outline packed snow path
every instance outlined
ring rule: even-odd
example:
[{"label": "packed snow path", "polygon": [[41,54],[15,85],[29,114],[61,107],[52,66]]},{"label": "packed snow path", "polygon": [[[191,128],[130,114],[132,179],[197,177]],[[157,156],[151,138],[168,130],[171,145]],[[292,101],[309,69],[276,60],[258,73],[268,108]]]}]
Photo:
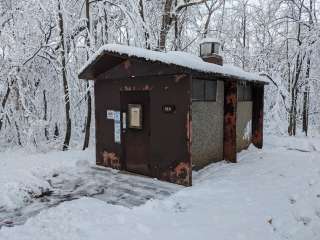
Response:
[{"label": "packed snow path", "polygon": [[70,201],[84,197],[93,197],[106,202],[106,203],[128,207],[140,206],[150,199],[162,199],[170,195],[182,187],[175,185],[140,176],[129,175],[129,173],[119,173],[110,169],[95,167],[90,167],[87,171],[64,173],[55,173],[47,180],[50,186],[48,189],[44,189],[40,194],[29,199],[26,204],[19,208],[11,210],[7,210],[0,206],[0,227],[7,226],[11,227],[22,224],[30,217],[35,215],[45,209],[56,206],[65,201]]}]

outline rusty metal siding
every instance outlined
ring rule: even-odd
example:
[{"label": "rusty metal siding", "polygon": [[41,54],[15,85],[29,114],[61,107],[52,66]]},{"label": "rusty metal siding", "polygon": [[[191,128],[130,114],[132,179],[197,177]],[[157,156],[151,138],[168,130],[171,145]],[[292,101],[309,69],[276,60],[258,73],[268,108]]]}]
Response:
[{"label": "rusty metal siding", "polygon": [[237,82],[238,81],[235,80],[231,81],[227,81],[225,82],[224,91],[224,139],[223,137],[224,145],[224,159],[231,162],[236,162],[237,160],[236,149],[236,135],[237,113]]},{"label": "rusty metal siding", "polygon": [[256,84],[253,87],[253,101],[252,122],[252,143],[258,148],[262,148],[263,146],[263,131],[264,111],[264,85]]},{"label": "rusty metal siding", "polygon": [[120,111],[120,92],[117,85],[116,81],[111,81],[107,82],[101,81],[95,81],[95,106],[96,128],[96,161],[97,165],[101,165],[118,169],[123,169],[121,160],[122,158],[122,152],[121,145],[114,142],[114,121],[107,119],[107,110],[109,109],[116,110]]},{"label": "rusty metal siding", "polygon": [[[190,113],[190,76],[178,74],[177,75],[143,76],[133,78],[105,79],[105,75],[101,75],[99,80],[95,81],[96,131],[96,146],[97,164],[100,165],[125,170],[125,166],[122,151],[122,145],[114,143],[114,121],[106,119],[106,113],[107,109],[120,111],[121,107],[120,102],[120,91],[134,91],[138,90],[149,91],[150,95],[150,117],[151,121],[150,142],[150,165],[152,177],[156,177],[163,180],[187,186],[192,185],[191,155],[190,153],[191,137],[190,124],[191,120]],[[166,113],[161,109],[165,105],[174,105],[176,109],[174,113]],[[128,68],[125,72],[132,72]],[[120,77],[123,72],[116,75]]]},{"label": "rusty metal siding", "polygon": [[[154,173],[160,179],[181,184],[187,186],[191,185],[191,159],[189,146],[191,141],[190,136],[190,81],[190,77],[187,75],[177,75],[173,76],[161,77],[157,83],[157,87],[151,93],[151,157]],[[162,105],[174,105],[176,109],[174,113],[167,114],[162,112]]]}]

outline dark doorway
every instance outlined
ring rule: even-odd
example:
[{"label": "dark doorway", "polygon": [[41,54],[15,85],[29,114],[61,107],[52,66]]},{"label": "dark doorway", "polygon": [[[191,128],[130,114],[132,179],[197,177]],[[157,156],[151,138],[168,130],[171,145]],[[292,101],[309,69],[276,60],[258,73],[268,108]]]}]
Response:
[{"label": "dark doorway", "polygon": [[150,99],[148,91],[121,91],[121,96],[122,127],[123,151],[124,157],[124,162],[126,170],[132,172],[139,174],[151,176],[150,171],[149,157],[150,127]]}]

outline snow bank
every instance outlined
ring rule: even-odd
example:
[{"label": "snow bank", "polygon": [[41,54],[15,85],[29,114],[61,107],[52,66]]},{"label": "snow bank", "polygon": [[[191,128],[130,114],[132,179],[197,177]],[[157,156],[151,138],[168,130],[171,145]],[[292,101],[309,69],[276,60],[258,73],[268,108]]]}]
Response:
[{"label": "snow bank", "polygon": [[33,197],[40,195],[45,191],[50,189],[50,185],[46,180],[54,174],[66,171],[72,171],[72,169],[82,161],[87,161],[94,158],[88,156],[93,154],[89,151],[84,153],[81,151],[57,152],[52,152],[49,154],[30,154],[21,150],[17,152],[9,151],[0,154],[0,209],[16,209],[30,202]]},{"label": "snow bank", "polygon": [[207,73],[216,73],[228,76],[242,78],[243,80],[254,81],[260,81],[265,83],[269,83],[267,79],[256,74],[243,71],[242,69],[231,65],[226,64],[222,66],[205,62],[200,58],[192,54],[177,51],[175,52],[172,51],[167,53],[163,52],[149,50],[141,48],[116,44],[108,44],[101,47],[87,62],[79,72],[80,75],[83,72],[94,62],[102,55],[106,53],[106,52],[117,53],[121,55],[132,56],[152,61],[158,61],[162,62],[166,64],[172,64]]},{"label": "snow bank", "polygon": [[[107,204],[96,199],[86,198],[62,204],[57,207],[42,212],[37,216],[28,220],[25,225],[12,228],[3,228],[0,232],[0,239],[47,240],[57,239],[61,240],[68,239],[88,240],[117,239],[177,239],[192,240],[196,239],[251,240],[289,239],[294,240],[316,240],[320,238],[320,155],[318,151],[305,152],[286,148],[291,145],[290,138],[273,138],[267,138],[267,144],[263,150],[258,150],[252,147],[239,155],[239,164],[229,164],[222,162],[211,165],[195,174],[194,186],[190,188],[185,188],[165,200],[158,200],[150,201],[146,204],[132,209]],[[312,139],[299,139],[301,145],[316,145],[318,141],[314,143]]]}]

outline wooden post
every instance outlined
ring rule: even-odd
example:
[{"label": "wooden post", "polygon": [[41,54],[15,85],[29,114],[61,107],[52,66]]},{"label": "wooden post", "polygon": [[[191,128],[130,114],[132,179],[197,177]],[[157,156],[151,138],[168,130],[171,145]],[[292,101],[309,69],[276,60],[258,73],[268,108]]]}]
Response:
[{"label": "wooden post", "polygon": [[237,82],[234,80],[230,81],[225,81],[224,88],[224,126],[223,151],[224,159],[231,162],[235,163],[237,162],[236,141],[236,133],[237,111]]},{"label": "wooden post", "polygon": [[263,146],[263,118],[264,112],[264,85],[256,84],[254,86],[253,84],[252,98],[253,102],[252,121],[252,142],[257,148],[261,149]]}]

